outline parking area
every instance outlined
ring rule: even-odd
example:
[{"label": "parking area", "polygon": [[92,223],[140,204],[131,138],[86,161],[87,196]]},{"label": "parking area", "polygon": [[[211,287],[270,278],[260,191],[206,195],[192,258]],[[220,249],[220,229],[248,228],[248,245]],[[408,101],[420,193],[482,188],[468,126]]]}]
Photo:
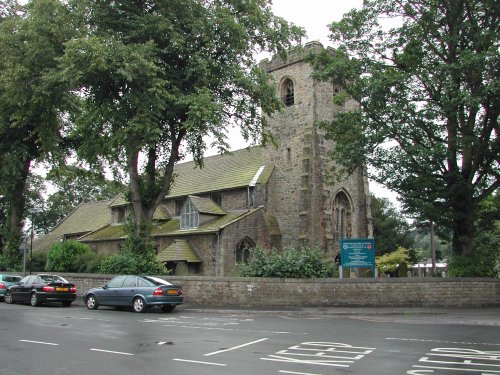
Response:
[{"label": "parking area", "polygon": [[459,314],[451,316],[434,315],[396,316],[386,315],[368,316],[360,315],[346,316],[274,314],[230,313],[198,313],[181,311],[171,314],[156,312],[141,314],[111,309],[88,311],[80,305],[64,309],[57,306],[44,306],[37,308],[19,305],[8,305],[0,303],[0,353],[1,373],[12,374],[133,374],[145,368],[148,374],[291,374],[314,375],[343,374],[500,374],[500,321],[473,319],[469,321]]}]

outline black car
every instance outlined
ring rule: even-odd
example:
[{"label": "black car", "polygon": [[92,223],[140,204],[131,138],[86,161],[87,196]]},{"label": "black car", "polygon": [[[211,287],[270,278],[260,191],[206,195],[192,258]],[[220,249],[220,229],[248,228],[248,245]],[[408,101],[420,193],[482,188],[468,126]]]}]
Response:
[{"label": "black car", "polygon": [[69,307],[76,298],[76,286],[60,276],[48,274],[39,274],[37,275],[28,275],[15,284],[9,287],[6,292],[4,299],[5,303],[28,303],[34,306],[38,306],[43,303],[48,302],[60,302],[65,307]]},{"label": "black car", "polygon": [[160,278],[152,276],[126,275],[115,277],[102,287],[94,288],[86,291],[83,298],[88,309],[95,310],[100,306],[131,307],[134,312],[144,312],[150,307],[156,306],[160,307],[163,312],[172,312],[176,306],[183,303],[183,292],[181,287],[170,283]]}]

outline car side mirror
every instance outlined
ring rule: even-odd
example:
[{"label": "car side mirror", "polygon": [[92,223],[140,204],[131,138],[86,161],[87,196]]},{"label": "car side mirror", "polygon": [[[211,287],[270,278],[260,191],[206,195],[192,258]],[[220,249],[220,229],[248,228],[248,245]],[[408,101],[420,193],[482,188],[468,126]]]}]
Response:
[{"label": "car side mirror", "polygon": [[108,285],[107,284],[102,287],[104,289],[108,289]]}]

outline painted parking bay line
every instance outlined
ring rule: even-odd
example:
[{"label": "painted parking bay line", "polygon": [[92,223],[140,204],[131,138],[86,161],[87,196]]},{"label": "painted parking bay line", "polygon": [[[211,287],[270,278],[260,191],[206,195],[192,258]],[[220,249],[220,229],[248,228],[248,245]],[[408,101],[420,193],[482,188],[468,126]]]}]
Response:
[{"label": "painted parking bay line", "polygon": [[225,349],[210,353],[204,354],[204,356],[209,356],[218,354],[234,350],[251,345],[267,340],[269,339],[268,338],[264,338],[243,344],[230,348]]},{"label": "painted parking bay line", "polygon": [[92,348],[91,347],[90,351],[94,351],[106,353],[113,354],[125,355],[129,356],[133,356],[135,354],[131,353],[124,352],[112,351],[100,349]]},{"label": "painted parking bay line", "polygon": [[223,367],[227,365],[225,364],[218,363],[199,361],[192,360],[180,359],[174,358],[173,360],[176,361],[184,362],[201,364],[217,366],[221,366]]},{"label": "painted parking bay line", "polygon": [[39,341],[27,340],[18,340],[21,342],[31,343],[47,345],[56,346],[60,345],[56,343],[43,342]]}]

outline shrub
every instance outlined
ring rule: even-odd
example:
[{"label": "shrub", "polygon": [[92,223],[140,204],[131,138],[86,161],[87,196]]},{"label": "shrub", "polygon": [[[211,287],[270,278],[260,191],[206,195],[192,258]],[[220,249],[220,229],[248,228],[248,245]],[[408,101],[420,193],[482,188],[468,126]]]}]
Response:
[{"label": "shrub", "polygon": [[291,278],[322,278],[334,276],[334,264],[332,260],[325,259],[322,252],[317,249],[290,249],[280,252],[273,250],[268,254],[262,248],[257,248],[252,251],[249,261],[247,263],[238,265],[238,271],[241,276],[252,277],[268,277]]},{"label": "shrub", "polygon": [[407,270],[408,262],[410,258],[409,254],[409,250],[402,247],[399,247],[398,249],[392,252],[383,255],[376,258],[376,264],[379,274],[385,273],[391,275],[392,277],[399,276],[399,271],[403,270]]},{"label": "shrub", "polygon": [[109,256],[102,260],[99,269],[101,273],[112,274],[151,274],[158,275],[167,274],[168,272],[164,265],[156,260],[154,252],[150,251],[142,253],[142,254],[124,249],[117,253]]},{"label": "shrub", "polygon": [[[32,268],[34,272],[44,272],[46,267],[47,259],[47,255],[48,254],[43,251],[37,251],[32,253]],[[29,267],[28,258],[26,267]]]},{"label": "shrub", "polygon": [[82,243],[77,241],[70,240],[52,245],[47,255],[46,271],[67,272],[76,272],[74,262],[78,255],[85,254],[91,254],[95,256],[95,254],[88,245]]}]

